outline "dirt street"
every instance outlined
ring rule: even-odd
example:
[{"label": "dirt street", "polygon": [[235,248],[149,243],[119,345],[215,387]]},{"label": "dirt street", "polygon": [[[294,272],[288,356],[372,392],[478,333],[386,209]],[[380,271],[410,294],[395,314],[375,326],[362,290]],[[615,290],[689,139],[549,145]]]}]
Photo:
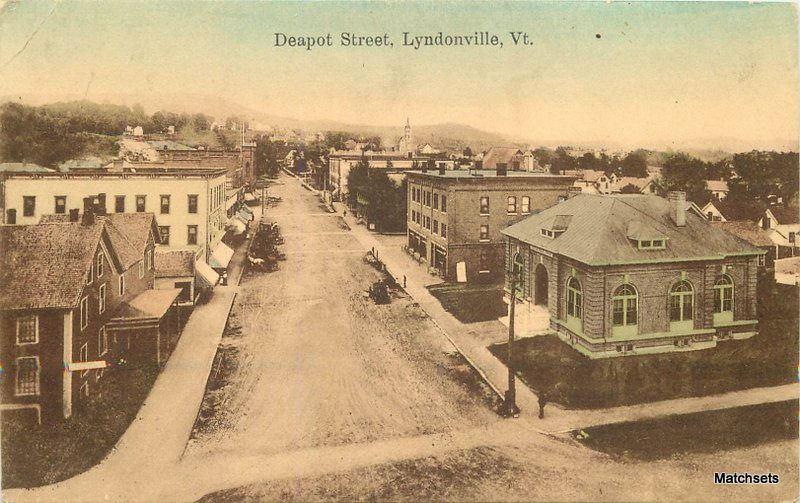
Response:
[{"label": "dirt street", "polygon": [[281,226],[287,258],[278,272],[252,274],[243,279],[222,346],[226,359],[217,363],[222,386],[207,395],[201,415],[206,417],[190,442],[186,455],[252,450],[265,453],[463,429],[499,420],[487,403],[486,394],[474,391],[479,385],[463,363],[445,352],[453,350],[440,332],[414,301],[400,292],[394,295],[390,305],[376,305],[362,293],[382,276],[364,260],[365,252],[351,235],[342,219],[324,211],[313,194],[300,187],[294,180],[269,190],[284,200],[266,213]]}]

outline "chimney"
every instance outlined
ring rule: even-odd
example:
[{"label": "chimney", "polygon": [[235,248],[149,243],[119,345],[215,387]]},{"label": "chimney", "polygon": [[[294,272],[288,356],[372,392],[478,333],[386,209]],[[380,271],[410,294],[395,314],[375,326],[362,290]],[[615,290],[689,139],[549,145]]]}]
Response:
[{"label": "chimney", "polygon": [[668,195],[670,216],[677,227],[684,227],[686,224],[686,194],[682,191],[670,191]]},{"label": "chimney", "polygon": [[69,221],[72,222],[78,222],[80,217],[80,210],[79,208],[69,209]]},{"label": "chimney", "polygon": [[506,176],[507,174],[507,164],[505,163],[497,163],[496,168],[496,172],[497,176]]},{"label": "chimney", "polygon": [[96,212],[99,215],[106,215],[106,207],[107,197],[105,193],[100,193],[97,197],[98,202]]},{"label": "chimney", "polygon": [[83,197],[84,209],[81,222],[82,226],[83,225],[89,226],[94,224],[94,197]]}]

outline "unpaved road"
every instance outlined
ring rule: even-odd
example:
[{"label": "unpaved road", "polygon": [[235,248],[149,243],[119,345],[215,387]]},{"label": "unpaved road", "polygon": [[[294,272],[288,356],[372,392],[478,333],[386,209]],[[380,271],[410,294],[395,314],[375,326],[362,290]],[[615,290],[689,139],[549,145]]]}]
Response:
[{"label": "unpaved road", "polygon": [[479,394],[468,388],[469,373],[444,351],[452,351],[443,335],[407,295],[398,295],[390,305],[378,306],[362,294],[380,275],[364,261],[365,252],[352,237],[342,219],[321,209],[316,196],[284,177],[285,184],[270,190],[284,200],[266,213],[279,224],[286,243],[283,248],[288,257],[277,272],[251,275],[243,279],[223,345],[234,349],[222,373],[227,384],[213,393],[214,410],[212,419],[194,436],[186,455],[252,450],[264,454],[324,445],[335,445],[463,429],[499,420]]}]

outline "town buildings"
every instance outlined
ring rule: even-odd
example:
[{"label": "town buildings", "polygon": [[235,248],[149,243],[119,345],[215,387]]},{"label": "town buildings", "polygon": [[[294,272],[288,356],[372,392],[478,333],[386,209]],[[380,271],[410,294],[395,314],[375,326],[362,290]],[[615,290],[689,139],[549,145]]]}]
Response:
[{"label": "town buildings", "polygon": [[[721,339],[752,337],[757,332],[756,295],[759,258],[764,252],[728,233],[714,227],[702,217],[687,209],[684,192],[672,192],[668,200],[650,195],[627,195],[605,196],[581,194],[504,229],[506,267],[518,269],[521,280],[515,295],[522,304],[517,311],[523,319],[541,308],[549,312],[549,324],[562,340],[591,358],[690,350],[713,347]],[[509,292],[511,276],[506,276],[506,287]]]},{"label": "town buildings", "polygon": [[798,234],[800,234],[800,212],[796,199],[787,205],[777,204],[765,209],[757,224],[762,228],[767,231],[776,249],[777,258],[793,257],[798,255]]},{"label": "town buildings", "polygon": [[8,411],[33,411],[38,421],[47,422],[70,417],[102,384],[104,373],[122,361],[134,364],[164,362],[177,341],[180,321],[174,305],[181,290],[154,290],[154,252],[158,237],[153,214],[95,216],[92,205],[87,202],[87,212],[71,211],[68,216],[47,217],[40,225],[0,225],[0,243],[4,252],[0,258],[0,323],[1,330],[0,363],[4,371],[1,409]]},{"label": "town buildings", "polygon": [[407,234],[409,251],[416,254],[447,280],[497,282],[503,278],[503,243],[500,231],[511,223],[557,203],[566,198],[575,178],[568,176],[502,170],[440,170],[412,171],[406,173],[408,184],[407,207]]},{"label": "town buildings", "polygon": [[120,170],[84,170],[72,173],[1,173],[0,178],[4,224],[36,224],[44,214],[67,214],[71,208],[84,211],[83,198],[90,196],[96,198],[101,213],[155,213],[161,237],[161,246],[175,248],[189,248],[195,251],[196,258],[206,260],[220,244],[227,218],[225,207],[226,195],[225,190],[226,170],[217,168],[188,168],[140,166],[136,168],[124,168]]}]

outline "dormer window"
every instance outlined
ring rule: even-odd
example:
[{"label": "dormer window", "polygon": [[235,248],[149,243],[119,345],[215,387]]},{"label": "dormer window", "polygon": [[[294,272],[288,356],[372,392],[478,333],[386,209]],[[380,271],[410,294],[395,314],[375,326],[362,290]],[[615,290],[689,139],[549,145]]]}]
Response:
[{"label": "dormer window", "polygon": [[650,240],[638,240],[638,248],[643,250],[652,249],[665,249],[665,240],[661,239],[654,239]]},{"label": "dormer window", "polygon": [[553,239],[558,237],[566,231],[568,227],[572,217],[571,215],[557,215],[554,219],[547,223],[541,230],[541,234],[546,237]]},{"label": "dormer window", "polygon": [[555,237],[554,236],[554,234],[552,230],[542,228],[541,230],[541,234],[546,237],[551,238]]}]

